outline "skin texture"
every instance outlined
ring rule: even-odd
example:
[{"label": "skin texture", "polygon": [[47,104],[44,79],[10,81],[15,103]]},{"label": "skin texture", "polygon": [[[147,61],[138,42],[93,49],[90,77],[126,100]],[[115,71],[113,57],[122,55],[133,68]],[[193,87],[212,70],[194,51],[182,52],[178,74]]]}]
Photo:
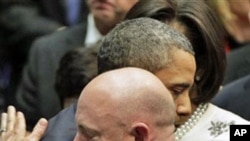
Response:
[{"label": "skin texture", "polygon": [[177,127],[182,124],[189,118],[192,113],[191,103],[190,99],[189,92],[194,81],[194,77],[196,69],[196,66],[194,57],[190,54],[184,51],[180,50],[176,50],[173,57],[173,63],[170,67],[159,70],[154,73],[164,84],[170,91],[172,95],[175,102],[176,109],[176,113],[175,124]]},{"label": "skin texture", "polygon": [[88,0],[88,3],[90,10],[94,17],[96,26],[100,32],[100,33],[104,35],[108,33],[110,29],[111,29],[119,22],[124,18],[126,14],[130,9],[138,0]]},{"label": "skin texture", "polygon": [[17,112],[15,108],[12,106],[8,106],[8,108],[7,113],[2,113],[1,116],[1,129],[6,129],[6,132],[1,132],[1,135],[0,140],[5,141],[39,141],[42,137],[45,132],[47,125],[47,120],[43,118],[40,119],[35,126],[32,132],[30,133],[26,131],[26,123],[25,118],[22,112]]},{"label": "skin texture", "polygon": [[174,103],[169,91],[165,87],[161,81],[154,75],[144,70],[136,68],[123,68],[101,74],[93,80],[85,87],[80,96],[76,114],[76,119],[78,127],[78,131],[74,141],[83,141],[87,140],[104,141],[132,141],[136,140],[141,141],[160,140],[174,140]]}]

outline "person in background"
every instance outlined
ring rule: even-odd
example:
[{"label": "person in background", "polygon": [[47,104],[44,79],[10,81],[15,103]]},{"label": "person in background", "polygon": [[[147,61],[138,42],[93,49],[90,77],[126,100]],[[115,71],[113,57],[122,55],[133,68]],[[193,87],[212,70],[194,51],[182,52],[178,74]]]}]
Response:
[{"label": "person in background", "polygon": [[55,87],[56,91],[60,98],[62,107],[67,107],[77,100],[82,90],[88,83],[92,79],[97,75],[97,54],[99,50],[99,47],[100,43],[98,43],[94,45],[89,47],[81,47],[73,49],[69,51],[64,55],[60,61],[58,69],[56,75],[55,83]]},{"label": "person in background", "polygon": [[[174,141],[174,126],[175,108],[173,100],[170,93],[159,79],[150,72],[136,68],[125,68],[114,70],[101,74],[88,83],[81,93],[78,103],[76,115],[78,130],[77,134],[75,136],[74,141],[91,140],[124,141],[151,141],[155,140],[160,141]],[[42,134],[25,138],[25,128],[19,124],[25,124],[23,120],[15,126],[12,125],[12,130],[7,129],[7,132],[2,132],[2,138],[5,141],[25,141],[29,139],[33,139],[33,141],[38,141]],[[34,130],[30,135],[35,135],[34,132],[39,130]],[[46,128],[40,128],[40,133]],[[19,119],[20,119],[20,112],[17,113]],[[43,118],[39,122],[41,125]],[[7,123],[7,119],[3,121]],[[17,130],[20,132],[13,132]],[[13,114],[8,114],[14,116]],[[23,114],[21,117],[23,119]]]},{"label": "person in background", "polygon": [[[14,104],[14,99],[18,84],[19,84],[22,76],[22,70],[24,66],[27,62],[28,54],[30,50],[32,42],[40,37],[47,35],[62,29],[66,27],[71,27],[82,22],[86,22],[88,13],[88,8],[85,0],[18,0],[0,0],[0,46],[3,53],[0,53],[0,81],[4,82],[0,86],[3,90],[3,93],[5,102],[5,106],[10,104]],[[69,9],[73,3],[74,8]]]},{"label": "person in background", "polygon": [[[70,104],[77,100],[82,90],[92,78],[94,78],[97,74],[97,51],[98,53],[100,42],[99,44],[95,44],[95,46],[93,47],[83,47],[75,48],[66,53],[62,58],[59,65],[56,76],[56,81],[55,86],[61,100],[61,103],[63,107],[68,107],[66,106]],[[17,128],[18,126],[18,132],[16,132],[21,134],[17,134],[14,136],[21,139],[22,133],[25,128],[21,123],[20,120],[23,121],[24,115],[20,112],[18,112],[16,122],[18,123]],[[8,110],[9,120],[13,121],[15,120],[10,118],[15,116],[11,113],[16,113],[16,112],[13,106],[9,106]],[[33,138],[35,133],[36,136],[37,131],[38,130],[36,129],[41,127],[35,127],[32,135],[28,136],[27,139]],[[6,115],[4,112],[2,117],[3,121],[6,119]],[[0,128],[2,129],[6,128],[4,126]],[[9,126],[12,126],[12,123],[10,123]],[[37,137],[41,139],[42,136]],[[36,124],[40,126],[40,123]],[[37,134],[40,135],[44,133],[42,133]],[[8,138],[8,135],[4,136]],[[40,128],[38,131],[39,132],[40,132]]]},{"label": "person in background", "polygon": [[226,47],[227,55],[227,63],[225,75],[223,82],[223,86],[238,79],[250,74],[250,55],[249,57],[250,49],[250,14],[250,4],[249,0],[236,1],[234,0],[209,0],[208,2],[210,6],[214,9],[217,14],[217,17],[219,17],[228,33],[228,35],[226,39],[227,43]]},{"label": "person in background", "polygon": [[243,0],[239,1],[235,0],[209,0],[207,1],[211,8],[216,12],[217,16],[221,21],[228,34],[226,47],[225,48],[227,52],[233,51],[235,49],[240,48],[246,44],[249,44],[250,40],[250,4],[249,0]]},{"label": "person in background", "polygon": [[212,103],[222,108],[230,111],[239,115],[244,118],[248,120],[250,120],[250,113],[248,108],[245,108],[249,106],[250,95],[250,74],[248,75],[243,77],[230,83],[223,86],[222,90],[219,91],[217,95],[213,98]]},{"label": "person in background", "polygon": [[15,105],[18,110],[23,111],[26,117],[29,129],[33,129],[32,128],[40,117],[50,118],[60,111],[62,109],[60,99],[54,88],[56,70],[57,70],[61,57],[68,51],[74,48],[81,46],[88,46],[95,43],[103,37],[106,34],[118,23],[123,19],[127,12],[138,0],[117,0],[113,1],[93,0],[89,0],[87,1],[90,11],[90,13],[87,18],[87,22],[84,22],[75,26],[43,37],[37,40],[33,43],[30,51],[29,56],[28,62],[23,71],[23,75],[20,83],[17,90],[16,97],[16,101]]}]

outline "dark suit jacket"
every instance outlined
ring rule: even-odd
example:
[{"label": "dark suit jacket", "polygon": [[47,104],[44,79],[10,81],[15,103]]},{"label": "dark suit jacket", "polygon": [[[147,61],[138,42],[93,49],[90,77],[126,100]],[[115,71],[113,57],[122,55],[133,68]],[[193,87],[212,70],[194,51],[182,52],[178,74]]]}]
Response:
[{"label": "dark suit jacket", "polygon": [[29,127],[33,127],[34,125],[40,117],[44,117],[48,119],[55,115],[61,108],[59,97],[56,93],[54,88],[55,78],[56,71],[58,67],[60,59],[68,50],[84,45],[86,33],[86,23],[77,26],[60,31],[54,33],[47,36],[43,37],[38,40],[34,42],[33,46],[32,46],[29,58],[28,63],[24,68],[22,80],[17,91],[16,96],[16,105],[19,110],[23,111],[26,116]]},{"label": "dark suit jacket", "polygon": [[227,55],[227,64],[224,81],[223,80],[223,85],[227,84],[231,82],[247,75],[250,74],[250,43],[239,48],[234,50],[228,54]]},{"label": "dark suit jacket", "polygon": [[[4,92],[6,97],[6,105],[13,104],[13,98],[16,92],[16,88],[20,80],[21,75],[21,71],[26,63],[29,50],[33,41],[39,37],[49,34],[56,31],[60,27],[68,25],[66,21],[66,11],[62,3],[63,0],[0,0],[0,42],[1,48],[0,55],[2,51],[6,54],[8,62],[11,64],[12,68],[10,80],[10,84]],[[88,13],[88,9],[85,0],[81,0],[82,4],[79,13],[79,22],[86,21]]]},{"label": "dark suit jacket", "polygon": [[233,112],[248,120],[250,120],[250,109],[249,111],[250,103],[250,75],[249,75],[232,82],[227,85],[217,94],[215,98],[213,98],[212,103],[219,106],[220,107]]},{"label": "dark suit jacket", "polygon": [[77,128],[75,120],[75,116],[77,103],[76,102],[64,110],[63,110],[58,114],[56,116],[49,120],[49,123],[46,131],[41,141],[72,141],[74,138],[76,134],[77,130]]},{"label": "dark suit jacket", "polygon": [[[3,5],[0,10],[0,31],[3,32],[5,40],[4,39],[5,44],[9,47],[17,47],[14,49],[19,49],[19,51],[23,52],[24,48],[18,47],[19,46],[24,46],[23,43],[27,46],[37,37],[56,31],[59,27],[68,25],[66,19],[66,11],[61,1],[64,0],[7,0],[9,1],[4,0],[0,0],[2,5]],[[81,6],[79,12],[79,23],[87,20],[88,10],[85,0],[81,0]]]}]

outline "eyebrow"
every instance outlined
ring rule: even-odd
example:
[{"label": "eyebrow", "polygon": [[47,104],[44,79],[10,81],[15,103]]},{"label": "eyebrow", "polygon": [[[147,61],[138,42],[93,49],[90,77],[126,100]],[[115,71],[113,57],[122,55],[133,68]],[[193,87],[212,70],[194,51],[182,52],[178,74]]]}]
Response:
[{"label": "eyebrow", "polygon": [[172,88],[175,87],[180,87],[187,88],[191,87],[191,84],[187,83],[178,83],[174,84],[171,86]]},{"label": "eyebrow", "polygon": [[88,137],[99,136],[100,136],[100,132],[94,129],[92,129],[82,124],[81,124],[77,126],[79,127],[78,128],[80,131],[81,132],[88,136]]}]

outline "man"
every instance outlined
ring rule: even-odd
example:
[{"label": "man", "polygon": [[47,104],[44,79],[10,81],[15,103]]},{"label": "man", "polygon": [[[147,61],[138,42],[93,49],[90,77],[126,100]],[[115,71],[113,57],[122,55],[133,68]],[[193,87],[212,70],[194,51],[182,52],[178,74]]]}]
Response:
[{"label": "man", "polygon": [[[93,79],[82,91],[78,102],[76,116],[78,131],[73,141],[91,140],[114,141],[154,141],[152,140],[161,141],[174,141],[174,126],[175,108],[172,96],[160,80],[150,72],[137,68],[124,68],[107,72],[100,75]],[[17,125],[16,129],[20,131],[13,134],[17,136],[21,132],[25,131],[25,127],[20,130]],[[34,141],[39,140],[40,134],[37,134],[38,138],[33,135]],[[18,136],[20,141],[23,137],[22,136]],[[6,137],[5,141],[11,141]],[[8,130],[6,134],[12,131]],[[42,134],[42,131],[38,132]],[[45,128],[40,128],[41,130]]]},{"label": "man", "polygon": [[75,137],[75,141],[87,140],[94,139],[92,140],[121,141],[131,140],[138,141],[149,141],[156,140],[161,141],[170,140],[174,140],[174,120],[175,114],[174,109],[174,103],[170,93],[159,79],[151,73],[140,69],[132,68],[124,68],[101,74],[87,85],[82,92],[78,102],[76,114],[76,120],[78,128],[78,131]]},{"label": "man", "polygon": [[88,45],[94,43],[98,40],[104,35],[108,33],[125,15],[128,10],[138,1],[136,0],[116,0],[112,1],[102,0],[88,0],[88,4],[90,9],[91,14],[88,17],[88,23],[84,23],[65,30],[61,31],[55,33],[44,37],[34,42],[30,52],[29,59],[28,63],[23,72],[23,76],[16,95],[16,107],[26,115],[28,124],[31,129],[40,117],[50,118],[58,112],[62,107],[61,107],[59,98],[54,89],[55,75],[57,69],[61,58],[68,50],[84,45]]},{"label": "man", "polygon": [[[124,67],[139,67],[151,71],[164,82],[165,86],[173,93],[178,115],[176,115],[177,123],[181,123],[185,118],[190,116],[191,112],[191,106],[189,96],[189,91],[193,83],[196,65],[195,64],[192,47],[187,39],[181,34],[177,32],[167,25],[149,18],[138,18],[140,19],[129,20],[118,24],[110,33],[106,35],[101,45],[98,57],[98,69],[99,73],[106,71]],[[76,104],[74,104],[62,111],[56,116],[49,121],[49,126],[42,141],[48,141],[52,140],[57,141],[66,141],[72,139],[76,133],[76,124],[73,119],[76,111]]]}]

